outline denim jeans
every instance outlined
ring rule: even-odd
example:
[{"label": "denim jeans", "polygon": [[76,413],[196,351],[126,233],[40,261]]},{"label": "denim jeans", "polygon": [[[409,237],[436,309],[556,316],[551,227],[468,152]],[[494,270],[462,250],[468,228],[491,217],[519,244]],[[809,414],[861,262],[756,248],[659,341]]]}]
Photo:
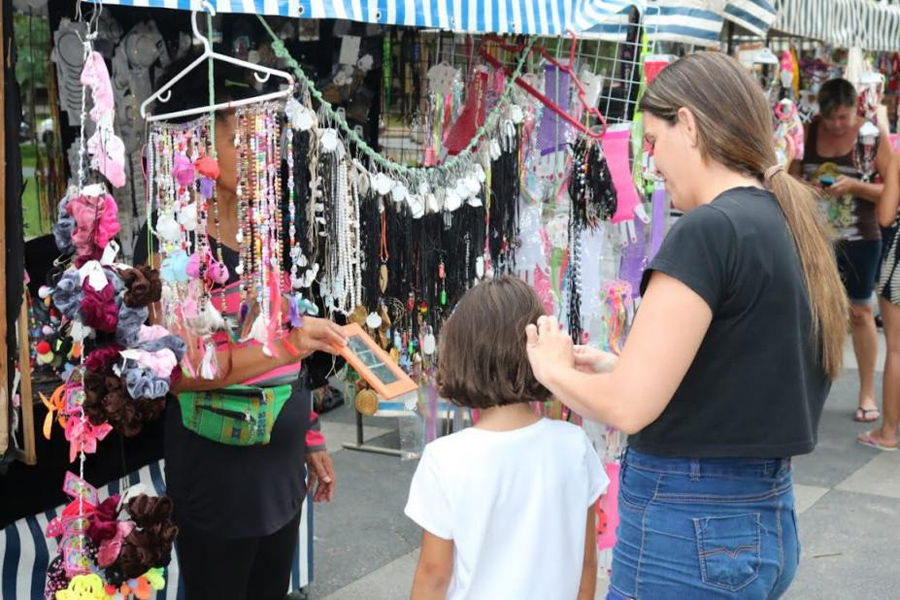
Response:
[{"label": "denim jeans", "polygon": [[790,459],[700,459],[655,457],[628,449],[622,463],[620,479],[618,540],[614,549],[609,600],[638,600],[777,599],[785,593],[796,573],[800,552]]}]

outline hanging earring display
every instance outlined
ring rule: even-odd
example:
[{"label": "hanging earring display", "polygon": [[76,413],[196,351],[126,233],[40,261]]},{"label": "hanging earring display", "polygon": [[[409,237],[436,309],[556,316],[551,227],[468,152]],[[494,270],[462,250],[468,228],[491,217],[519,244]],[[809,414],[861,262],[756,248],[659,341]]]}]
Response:
[{"label": "hanging earring display", "polygon": [[571,174],[569,178],[568,190],[573,206],[572,216],[584,226],[594,229],[600,221],[609,221],[617,210],[617,198],[608,164],[599,141],[581,135],[574,144]]}]

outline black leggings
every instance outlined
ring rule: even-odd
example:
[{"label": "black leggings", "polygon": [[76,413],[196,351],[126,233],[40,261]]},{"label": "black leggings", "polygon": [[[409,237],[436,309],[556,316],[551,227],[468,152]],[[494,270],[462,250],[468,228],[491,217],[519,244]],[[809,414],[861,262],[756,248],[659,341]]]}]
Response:
[{"label": "black leggings", "polygon": [[298,538],[300,514],[282,528],[269,536],[248,538],[220,539],[205,533],[180,526],[176,544],[176,549],[187,600],[284,600],[289,590],[291,569]]}]

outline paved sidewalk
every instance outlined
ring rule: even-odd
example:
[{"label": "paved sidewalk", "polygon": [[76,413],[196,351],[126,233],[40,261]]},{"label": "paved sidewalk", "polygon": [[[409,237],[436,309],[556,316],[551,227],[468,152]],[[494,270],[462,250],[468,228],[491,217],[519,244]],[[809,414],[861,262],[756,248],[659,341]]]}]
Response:
[{"label": "paved sidewalk", "polygon": [[[849,369],[833,388],[822,419],[819,444],[815,453],[795,460],[795,475],[803,552],[799,574],[786,597],[791,600],[900,599],[900,452],[882,453],[855,444],[855,436],[866,427],[852,421],[857,395],[857,371]],[[316,509],[315,580],[311,590],[312,600],[399,600],[408,597],[420,534],[418,528],[401,513],[415,464],[390,457],[340,450],[341,441],[355,441],[354,415],[348,406],[323,417],[323,428],[334,456],[339,483],[335,503]],[[375,437],[374,443],[399,447],[396,420],[367,419],[367,436]]]}]

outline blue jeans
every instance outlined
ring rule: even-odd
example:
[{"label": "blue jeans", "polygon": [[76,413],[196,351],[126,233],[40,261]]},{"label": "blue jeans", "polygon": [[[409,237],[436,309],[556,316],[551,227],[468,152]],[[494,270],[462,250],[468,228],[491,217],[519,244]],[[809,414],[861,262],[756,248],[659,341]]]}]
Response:
[{"label": "blue jeans", "polygon": [[609,600],[639,600],[776,599],[783,595],[796,575],[800,552],[790,459],[700,459],[655,457],[628,449],[622,463],[620,482],[618,539],[614,549]]}]

